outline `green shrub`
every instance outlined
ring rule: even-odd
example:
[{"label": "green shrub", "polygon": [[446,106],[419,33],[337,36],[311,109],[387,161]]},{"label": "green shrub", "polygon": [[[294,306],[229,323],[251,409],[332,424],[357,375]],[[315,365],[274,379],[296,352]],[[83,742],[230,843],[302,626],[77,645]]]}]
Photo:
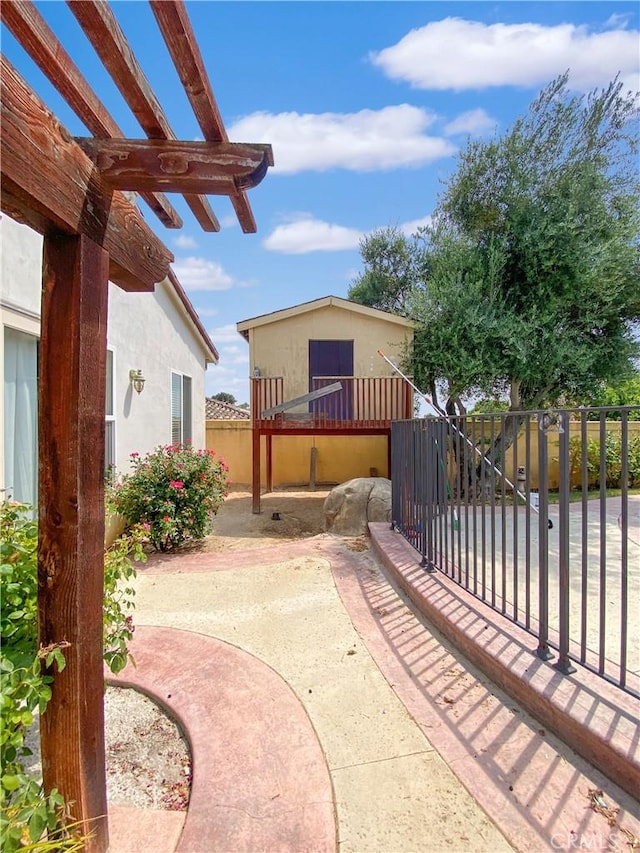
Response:
[{"label": "green shrub", "polygon": [[629,440],[628,459],[629,483],[630,487],[635,488],[640,488],[640,433],[635,435]]},{"label": "green shrub", "polygon": [[171,445],[160,447],[143,457],[135,453],[131,454],[132,473],[123,477],[122,482],[116,482],[110,492],[110,505],[130,524],[141,524],[146,531],[149,539],[156,550],[166,551],[190,538],[199,539],[206,535],[212,518],[223,502],[229,482],[227,465],[213,451],[197,450],[185,445]]},{"label": "green shrub", "polygon": [[103,637],[103,655],[105,663],[114,674],[120,672],[131,658],[128,652],[127,642],[132,639],[134,631],[133,619],[130,612],[135,608],[134,597],[136,592],[130,583],[137,577],[134,562],[145,562],[147,558],[143,550],[143,545],[147,532],[139,526],[134,526],[116,540],[105,552],[104,568]]},{"label": "green shrub", "polygon": [[[0,589],[2,596],[2,608],[0,612],[0,758],[2,769],[0,780],[0,832],[3,853],[12,853],[31,843],[40,849],[79,850],[77,839],[63,827],[65,812],[63,799],[56,789],[46,793],[41,784],[26,774],[23,761],[30,753],[25,741],[36,712],[44,713],[51,696],[51,668],[54,662],[59,672],[65,667],[64,644],[45,649],[38,648],[37,557],[37,523],[26,506],[4,500],[0,505]],[[105,554],[104,643],[104,658],[114,673],[123,668],[127,660],[127,641],[133,636],[133,626],[129,611],[133,608],[134,589],[127,583],[136,575],[128,554],[142,560],[140,531],[133,531],[128,537],[115,543]],[[48,843],[39,841],[45,829],[49,837]],[[42,665],[43,659],[47,670],[45,674]]]},{"label": "green shrub", "polygon": [[[620,488],[622,484],[622,444],[621,435],[616,432],[606,431],[605,441],[606,488]],[[600,442],[598,438],[588,438],[586,444],[586,465],[588,473],[588,488],[600,488],[601,473]],[[640,434],[631,434],[628,440],[627,462],[629,487],[635,488],[640,487]],[[572,486],[580,488],[581,484],[582,447],[581,438],[576,436],[570,439],[570,466]]]}]

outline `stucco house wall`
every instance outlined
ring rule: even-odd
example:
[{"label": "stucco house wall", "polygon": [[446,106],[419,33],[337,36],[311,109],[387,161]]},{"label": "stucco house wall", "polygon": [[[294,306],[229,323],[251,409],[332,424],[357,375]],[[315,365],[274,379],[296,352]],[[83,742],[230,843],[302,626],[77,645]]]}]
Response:
[{"label": "stucco house wall", "polygon": [[[214,346],[200,332],[172,282],[166,279],[157,285],[154,293],[127,293],[110,282],[107,346],[113,353],[113,411],[115,463],[118,471],[124,473],[129,469],[130,454],[135,451],[142,454],[172,441],[171,392],[172,373],[191,378],[192,442],[195,447],[205,447],[205,374],[208,364],[218,359]],[[5,427],[12,412],[6,411],[5,339],[15,332],[24,333],[34,345],[40,335],[40,310],[42,274],[42,237],[3,214],[0,220],[0,355],[4,390],[0,397],[0,488],[12,487],[7,478],[6,448],[8,444]],[[142,393],[138,394],[132,387],[129,376],[130,369],[141,370],[146,380]],[[33,456],[37,451],[35,440],[29,443]],[[32,386],[35,382],[35,357],[32,361],[34,375]]]},{"label": "stucco house wall", "polygon": [[289,399],[307,393],[309,389],[309,340],[353,340],[354,377],[380,377],[393,375],[393,369],[376,353],[380,349],[397,364],[405,347],[413,338],[413,325],[407,320],[336,297],[326,297],[306,304],[237,323],[238,331],[249,340],[250,352],[250,374],[255,375],[256,369],[262,377],[284,376],[284,398]]},{"label": "stucco house wall", "polygon": [[[116,402],[116,469],[125,473],[129,464],[129,454],[133,451],[144,453],[158,446],[171,443],[171,377],[172,371],[192,378],[192,415],[193,447],[204,448],[206,443],[204,406],[206,365],[204,348],[193,337],[179,308],[171,284],[166,280],[156,286],[154,293],[128,293],[109,283],[108,348],[113,350],[114,366],[114,398]],[[131,369],[141,370],[146,380],[142,393],[138,394],[131,385],[128,374]]]}]

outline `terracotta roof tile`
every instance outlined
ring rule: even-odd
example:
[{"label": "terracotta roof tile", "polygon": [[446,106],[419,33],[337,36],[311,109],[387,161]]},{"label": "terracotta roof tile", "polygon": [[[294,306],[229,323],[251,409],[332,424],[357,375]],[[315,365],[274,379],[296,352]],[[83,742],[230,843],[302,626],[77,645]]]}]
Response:
[{"label": "terracotta roof tile", "polygon": [[249,410],[224,402],[210,398],[206,398],[205,402],[206,406],[206,420],[222,419],[226,420],[245,419],[250,419],[250,414]]}]

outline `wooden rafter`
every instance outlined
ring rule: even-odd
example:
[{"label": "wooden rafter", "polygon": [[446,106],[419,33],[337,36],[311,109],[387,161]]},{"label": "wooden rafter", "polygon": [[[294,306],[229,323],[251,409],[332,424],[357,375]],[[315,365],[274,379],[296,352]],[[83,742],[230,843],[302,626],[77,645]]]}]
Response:
[{"label": "wooden rafter", "polygon": [[123,190],[140,189],[187,193],[207,192],[218,195],[230,195],[239,187],[251,188],[261,181],[269,165],[270,146],[235,143],[184,142],[164,140],[104,140],[92,138],[84,138],[76,140],[96,165],[104,178],[112,187]]},{"label": "wooden rafter", "polygon": [[[121,138],[124,134],[95,94],[63,46],[30,0],[22,0],[18,3],[6,2],[0,3],[1,19],[53,85],[66,100],[91,133],[100,138]],[[167,228],[182,228],[182,220],[169,201],[162,193],[142,192],[141,196]]]},{"label": "wooden rafter", "polygon": [[[183,4],[169,0],[150,0],[150,4],[168,49],[204,136],[205,140],[212,142],[227,142],[228,138],[209,80],[195,36]],[[244,233],[255,233],[257,227],[246,194],[239,186],[237,191],[229,195]],[[273,165],[273,160],[268,164]]]},{"label": "wooden rafter", "polygon": [[[105,3],[68,0],[68,5],[108,71],[145,132],[150,139],[176,140],[175,135],[152,89],[133,54],[109,6]],[[187,194],[184,198],[204,231],[215,232],[220,231],[220,225],[205,195]]]},{"label": "wooden rafter", "polygon": [[173,256],[145,222],[137,207],[107,183],[91,161],[48,109],[32,92],[4,55],[0,65],[1,128],[2,132],[1,187],[2,207],[8,214],[45,235],[55,233],[84,234],[105,248],[110,258],[109,278],[126,290],[152,290],[155,283],[166,277]]}]

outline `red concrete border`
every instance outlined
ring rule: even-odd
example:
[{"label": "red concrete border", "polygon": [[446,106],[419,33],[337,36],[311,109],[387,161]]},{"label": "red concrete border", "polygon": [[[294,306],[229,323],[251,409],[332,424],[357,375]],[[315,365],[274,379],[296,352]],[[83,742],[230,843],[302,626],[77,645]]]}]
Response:
[{"label": "red concrete border", "polygon": [[419,565],[419,554],[401,535],[391,530],[388,523],[370,523],[369,528],[375,550],[398,585],[425,617],[495,682],[566,743],[632,796],[637,798],[640,791],[640,728],[638,724],[639,702],[632,697],[577,664],[577,673],[564,675],[553,668],[552,663],[540,660],[534,653],[535,641],[531,635],[473,596],[442,573],[426,573]]},{"label": "red concrete border", "polygon": [[335,853],[337,842],[332,783],[325,757],[304,707],[284,680],[267,665],[249,653],[212,637],[178,629],[140,626],[129,648],[137,664],[106,680],[113,685],[134,687],[149,695],[177,721],[190,743],[192,755],[192,781],[190,801],[184,826],[176,850],[182,853],[221,853],[263,850],[303,853]]}]

